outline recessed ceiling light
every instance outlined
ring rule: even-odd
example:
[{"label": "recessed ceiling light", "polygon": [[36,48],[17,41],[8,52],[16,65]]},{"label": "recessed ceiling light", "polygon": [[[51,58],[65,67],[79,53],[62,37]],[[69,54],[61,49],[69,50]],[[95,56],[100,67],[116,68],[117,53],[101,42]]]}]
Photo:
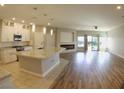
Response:
[{"label": "recessed ceiling light", "polygon": [[3,8],[4,4],[0,4]]},{"label": "recessed ceiling light", "polygon": [[26,21],[22,20],[22,24],[23,23]]},{"label": "recessed ceiling light", "polygon": [[31,25],[33,25],[32,21],[30,24]]},{"label": "recessed ceiling light", "polygon": [[52,24],[48,23],[48,26]]},{"label": "recessed ceiling light", "polygon": [[116,9],[120,10],[122,7],[121,6],[117,6]]},{"label": "recessed ceiling light", "polygon": [[45,36],[46,32],[46,27],[43,27],[43,33]]},{"label": "recessed ceiling light", "polygon": [[12,19],[14,22],[15,18],[15,17],[13,17]]},{"label": "recessed ceiling light", "polygon": [[51,29],[51,37],[53,34],[53,29]]},{"label": "recessed ceiling light", "polygon": [[35,32],[36,27],[35,24],[32,24],[32,32]]}]

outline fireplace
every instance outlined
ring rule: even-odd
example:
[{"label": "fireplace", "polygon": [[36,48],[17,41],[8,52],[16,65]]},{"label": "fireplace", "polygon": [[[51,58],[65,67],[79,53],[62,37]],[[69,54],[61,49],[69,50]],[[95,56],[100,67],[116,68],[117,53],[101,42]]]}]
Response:
[{"label": "fireplace", "polygon": [[73,44],[63,44],[59,46],[62,47],[66,49],[66,50],[75,49],[75,45]]}]

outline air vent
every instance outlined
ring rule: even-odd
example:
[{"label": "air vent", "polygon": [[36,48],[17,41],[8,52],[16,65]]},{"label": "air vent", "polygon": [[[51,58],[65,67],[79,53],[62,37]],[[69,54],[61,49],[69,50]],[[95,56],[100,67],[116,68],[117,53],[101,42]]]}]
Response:
[{"label": "air vent", "polygon": [[37,10],[39,8],[35,7],[34,6],[33,10]]}]

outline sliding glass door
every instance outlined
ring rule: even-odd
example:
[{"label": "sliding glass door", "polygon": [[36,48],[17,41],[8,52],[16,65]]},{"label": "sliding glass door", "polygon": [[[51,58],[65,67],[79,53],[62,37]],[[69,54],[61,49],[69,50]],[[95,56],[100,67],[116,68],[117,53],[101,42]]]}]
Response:
[{"label": "sliding glass door", "polygon": [[97,51],[98,49],[98,43],[99,45],[98,41],[98,37],[96,36],[90,36],[86,37],[88,38],[87,47],[88,45],[88,51]]},{"label": "sliding glass door", "polygon": [[86,36],[88,35],[84,36],[86,35],[82,36],[84,35],[80,36],[77,36],[77,48],[80,50],[88,51],[86,50],[91,51],[100,51],[98,50],[103,51],[107,50],[107,37],[95,36],[90,35],[92,36]]}]

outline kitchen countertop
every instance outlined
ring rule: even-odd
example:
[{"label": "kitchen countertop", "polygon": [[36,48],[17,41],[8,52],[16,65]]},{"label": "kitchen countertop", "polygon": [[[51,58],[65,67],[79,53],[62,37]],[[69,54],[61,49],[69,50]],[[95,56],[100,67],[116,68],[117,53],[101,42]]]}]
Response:
[{"label": "kitchen countertop", "polygon": [[44,59],[48,58],[57,53],[62,51],[63,50],[65,49],[63,48],[50,48],[48,49],[34,49],[26,51],[21,51],[15,54],[19,55],[17,56],[22,56],[27,57],[39,59]]},{"label": "kitchen countertop", "polygon": [[2,80],[10,76],[11,76],[11,74],[5,70],[1,68],[0,69],[0,80]]}]

